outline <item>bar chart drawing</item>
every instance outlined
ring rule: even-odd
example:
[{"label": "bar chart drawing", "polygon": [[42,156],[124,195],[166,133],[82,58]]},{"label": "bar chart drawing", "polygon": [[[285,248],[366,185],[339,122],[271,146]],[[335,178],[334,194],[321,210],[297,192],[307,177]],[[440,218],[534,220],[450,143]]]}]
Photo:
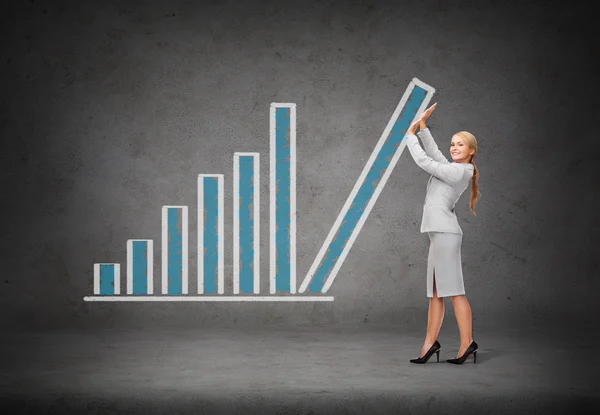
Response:
[{"label": "bar chart drawing", "polygon": [[[120,263],[93,263],[93,296],[85,296],[83,301],[141,302],[145,301],[168,302],[204,301],[211,302],[265,301],[286,302],[302,301],[314,302],[333,301],[334,297],[324,295],[330,288],[350,250],[405,148],[404,138],[409,127],[427,106],[436,89],[413,77],[404,93],[301,284],[297,287],[296,258],[296,103],[271,103],[269,114],[269,267],[268,294],[261,295],[260,260],[260,154],[256,152],[234,152],[232,178],[233,203],[232,256],[232,295],[225,295],[225,233],[224,225],[225,173],[197,174],[197,276],[197,295],[190,295],[188,266],[189,262],[189,210],[187,205],[163,205],[161,211],[161,268],[160,295],[154,295],[154,239],[128,239],[126,247],[126,295],[121,292]],[[303,295],[306,289],[315,295]]]}]

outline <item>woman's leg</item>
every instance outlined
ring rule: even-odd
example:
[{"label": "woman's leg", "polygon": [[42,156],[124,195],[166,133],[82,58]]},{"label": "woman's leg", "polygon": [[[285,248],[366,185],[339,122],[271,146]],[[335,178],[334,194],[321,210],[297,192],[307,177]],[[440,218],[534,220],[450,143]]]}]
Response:
[{"label": "woman's leg", "polygon": [[426,336],[420,357],[424,356],[425,354],[433,344],[437,338],[441,327],[444,315],[444,298],[437,297],[437,293],[435,281],[435,269],[433,275],[433,296],[429,300],[428,323]]},{"label": "woman's leg", "polygon": [[465,295],[451,296],[455,314],[459,329],[461,344],[458,353],[457,358],[463,355],[466,350],[473,340],[472,335],[472,315],[470,306]]}]

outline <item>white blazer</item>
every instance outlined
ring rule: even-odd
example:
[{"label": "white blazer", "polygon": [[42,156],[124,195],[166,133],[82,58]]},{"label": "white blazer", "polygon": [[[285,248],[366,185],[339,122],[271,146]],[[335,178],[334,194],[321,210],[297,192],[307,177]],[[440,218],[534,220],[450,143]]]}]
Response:
[{"label": "white blazer", "polygon": [[425,151],[420,147],[416,134],[407,134],[404,139],[413,158],[419,167],[431,174],[427,187],[427,191],[424,204],[421,227],[420,232],[443,232],[463,234],[455,213],[455,204],[468,186],[474,173],[474,166],[470,163],[463,163],[449,162],[439,149],[428,128],[417,132],[423,143]]}]

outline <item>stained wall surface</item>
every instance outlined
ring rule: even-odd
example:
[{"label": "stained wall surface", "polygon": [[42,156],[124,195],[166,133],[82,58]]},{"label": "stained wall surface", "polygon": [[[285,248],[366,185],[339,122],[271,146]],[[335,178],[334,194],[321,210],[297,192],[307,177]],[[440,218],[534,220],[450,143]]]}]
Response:
[{"label": "stained wall surface", "polygon": [[[85,303],[82,297],[92,294],[94,262],[125,262],[127,238],[155,239],[155,280],[160,280],[160,214],[162,205],[190,206],[190,253],[196,250],[196,181],[199,173],[225,174],[225,289],[231,292],[232,260],[233,152],[260,152],[261,290],[269,290],[269,109],[271,102],[292,102],[297,104],[297,280],[303,280],[412,77],[416,77],[437,89],[432,101],[439,104],[428,123],[440,148],[447,155],[452,134],[465,129],[477,136],[480,199],[475,216],[468,210],[469,189],[456,206],[463,232],[462,259],[467,297],[473,310],[474,328],[564,323],[568,327],[593,321],[598,289],[598,164],[600,153],[594,121],[598,88],[597,50],[592,39],[594,25],[586,10],[559,3],[506,2],[497,6],[477,2],[449,5],[444,2],[275,2],[267,1],[157,2],[138,5],[122,0],[99,2],[16,2],[2,6],[1,117],[1,159],[2,277],[0,283],[0,322],[7,327],[53,327],[188,326],[246,324],[393,324],[424,328],[427,310],[425,279],[429,238],[419,230],[428,175],[415,164],[407,149],[402,155],[341,268],[329,293],[336,301],[327,303]],[[196,278],[196,257],[190,254],[190,282]]]}]

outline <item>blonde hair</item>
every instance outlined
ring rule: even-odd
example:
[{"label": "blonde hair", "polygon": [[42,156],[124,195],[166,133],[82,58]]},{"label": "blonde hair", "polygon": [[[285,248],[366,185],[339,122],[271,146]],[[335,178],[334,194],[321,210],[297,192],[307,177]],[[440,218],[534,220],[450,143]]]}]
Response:
[{"label": "blonde hair", "polygon": [[471,180],[471,194],[470,203],[469,203],[471,212],[476,216],[474,208],[477,202],[481,195],[478,189],[478,184],[479,176],[478,169],[474,162],[474,158],[477,153],[477,141],[473,134],[466,131],[461,131],[455,134],[464,140],[470,148],[474,149],[475,153],[470,157],[469,162],[473,164],[474,168],[474,172],[473,176]]}]

